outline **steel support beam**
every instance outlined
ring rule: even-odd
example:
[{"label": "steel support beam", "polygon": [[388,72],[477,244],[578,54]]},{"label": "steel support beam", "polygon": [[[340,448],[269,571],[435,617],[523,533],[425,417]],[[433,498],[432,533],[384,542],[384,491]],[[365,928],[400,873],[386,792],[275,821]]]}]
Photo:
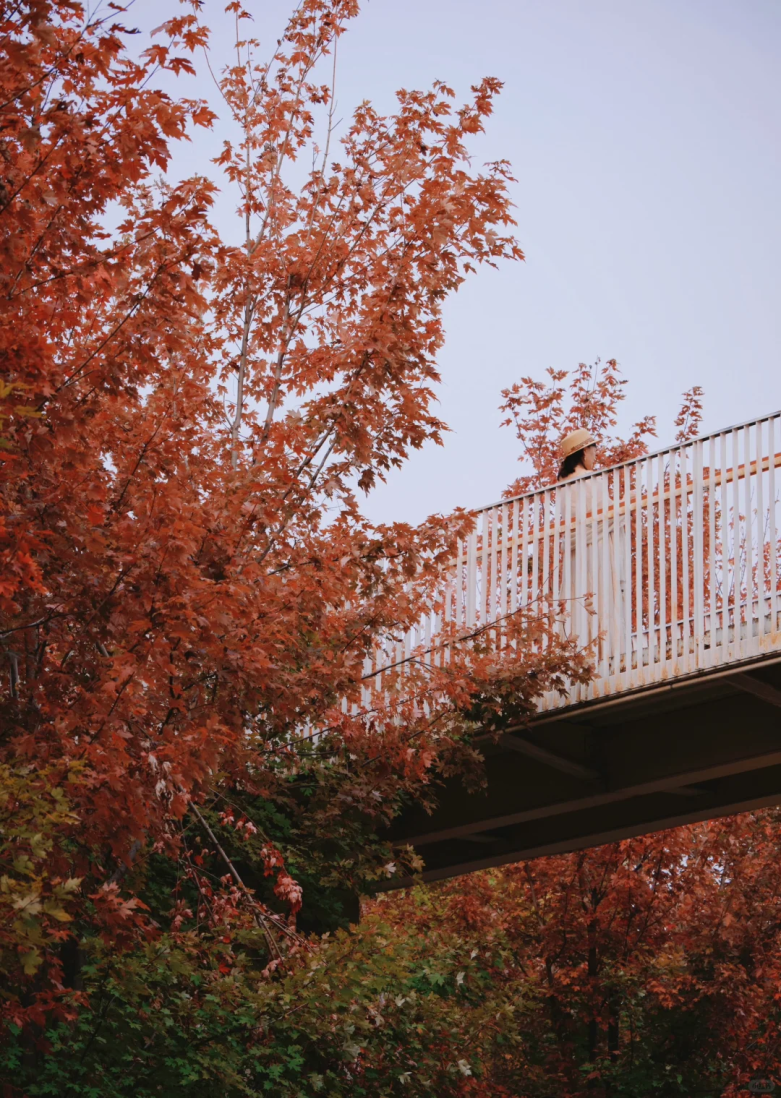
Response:
[{"label": "steel support beam", "polygon": [[598,772],[575,761],[557,754],[537,745],[522,737],[515,734],[506,733],[500,739],[501,746],[534,759],[552,768],[589,783],[597,783],[601,781],[601,776]]},{"label": "steel support beam", "polygon": [[736,673],[728,678],[729,683],[742,691],[749,693],[774,706],[781,708],[781,691],[773,686],[746,673]]}]

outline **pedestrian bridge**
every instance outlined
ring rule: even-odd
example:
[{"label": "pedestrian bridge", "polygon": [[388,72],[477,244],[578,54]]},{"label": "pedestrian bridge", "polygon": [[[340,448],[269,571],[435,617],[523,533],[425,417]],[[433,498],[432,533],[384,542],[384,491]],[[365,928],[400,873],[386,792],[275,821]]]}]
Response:
[{"label": "pedestrian bridge", "polygon": [[781,483],[781,412],[480,510],[475,531],[460,543],[441,612],[405,643],[408,652],[446,620],[468,633],[535,605],[557,605],[558,629],[588,648],[594,675],[589,683],[542,697],[535,720],[484,742],[487,785],[482,793],[467,793],[460,781],[445,784],[433,815],[412,807],[393,825],[392,840],[413,845],[425,861],[424,879],[430,881],[526,858],[572,850],[781,801]]}]

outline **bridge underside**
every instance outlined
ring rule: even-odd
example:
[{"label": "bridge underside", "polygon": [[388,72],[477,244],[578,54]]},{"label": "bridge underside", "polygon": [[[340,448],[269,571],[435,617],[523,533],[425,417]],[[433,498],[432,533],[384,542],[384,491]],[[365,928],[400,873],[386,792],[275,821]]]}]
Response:
[{"label": "bridge underside", "polygon": [[[498,743],[484,742],[487,787],[480,793],[468,793],[458,781],[443,786],[438,807],[432,815],[413,807],[396,822],[392,835],[395,842],[412,844],[425,861],[424,880],[433,881],[480,869],[540,856],[576,850],[671,827],[781,802],[781,661],[734,665],[725,674],[681,680],[650,690],[554,712],[526,729],[506,732]],[[413,882],[399,879],[389,887],[401,887]]]}]

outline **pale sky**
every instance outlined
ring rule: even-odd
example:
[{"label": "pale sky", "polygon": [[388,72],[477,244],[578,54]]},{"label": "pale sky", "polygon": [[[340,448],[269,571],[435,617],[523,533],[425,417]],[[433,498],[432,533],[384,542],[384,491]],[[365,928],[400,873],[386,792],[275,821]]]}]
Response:
[{"label": "pale sky", "polygon": [[[514,166],[517,234],[527,262],[478,272],[447,305],[439,413],[452,427],[444,448],[424,449],[367,500],[366,512],[377,521],[417,521],[430,512],[491,502],[517,474],[517,445],[509,428],[499,429],[500,391],[526,373],[541,377],[546,367],[565,368],[599,357],[619,359],[629,383],[621,427],[646,414],[658,415],[660,446],[669,443],[681,391],[696,383],[705,386],[705,430],[714,430],[781,408],[781,271],[781,3],[769,0],[370,0],[339,44],[338,113],[345,115],[364,97],[386,112],[392,108],[398,86],[423,88],[439,77],[463,95],[481,76],[497,76],[506,84],[486,136],[474,148],[480,160],[508,158]],[[290,6],[283,0],[244,0],[257,17],[257,33],[269,42]],[[146,31],[177,9],[174,0],[136,0],[132,18]],[[191,147],[176,169],[207,171],[219,133]],[[221,2],[205,0],[205,19],[227,43],[231,30]]]}]

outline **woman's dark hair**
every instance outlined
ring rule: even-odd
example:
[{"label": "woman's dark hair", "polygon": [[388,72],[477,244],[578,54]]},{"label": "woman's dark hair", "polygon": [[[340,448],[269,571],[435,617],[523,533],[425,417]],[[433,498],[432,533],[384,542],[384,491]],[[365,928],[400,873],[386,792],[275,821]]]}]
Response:
[{"label": "woman's dark hair", "polygon": [[584,454],[584,450],[581,449],[569,455],[565,458],[560,467],[558,475],[558,480],[562,480],[570,475],[579,467],[585,467]]}]

